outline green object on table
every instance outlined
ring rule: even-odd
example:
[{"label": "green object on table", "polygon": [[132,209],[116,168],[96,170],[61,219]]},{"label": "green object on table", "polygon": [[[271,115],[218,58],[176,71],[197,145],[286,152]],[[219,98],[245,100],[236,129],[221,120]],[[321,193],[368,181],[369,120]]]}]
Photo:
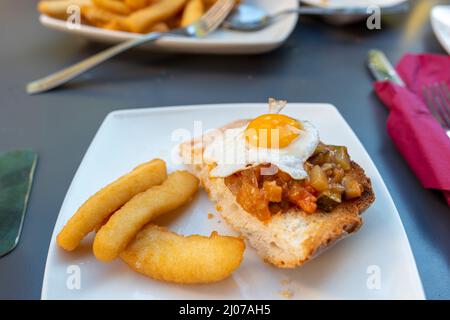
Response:
[{"label": "green object on table", "polygon": [[0,257],[7,254],[15,248],[19,241],[20,236],[32,183],[37,160],[37,154],[30,150],[16,150],[0,155]]}]

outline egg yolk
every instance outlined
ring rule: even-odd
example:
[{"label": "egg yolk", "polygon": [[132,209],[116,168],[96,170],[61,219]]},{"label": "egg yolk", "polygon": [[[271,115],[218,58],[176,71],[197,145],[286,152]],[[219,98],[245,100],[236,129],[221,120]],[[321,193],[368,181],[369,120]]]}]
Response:
[{"label": "egg yolk", "polygon": [[301,123],[294,119],[285,115],[277,114],[265,114],[256,118],[249,123],[245,131],[246,142],[255,147],[264,148],[283,148],[287,146],[295,139],[299,136],[299,131],[301,128]]}]

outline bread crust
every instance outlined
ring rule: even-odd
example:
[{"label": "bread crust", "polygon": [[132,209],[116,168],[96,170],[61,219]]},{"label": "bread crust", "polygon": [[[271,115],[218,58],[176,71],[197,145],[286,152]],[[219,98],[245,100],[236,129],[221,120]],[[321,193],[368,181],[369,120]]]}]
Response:
[{"label": "bread crust", "polygon": [[[352,166],[350,173],[364,188],[362,196],[356,199],[345,201],[339,205],[331,212],[325,212],[319,211],[313,214],[307,214],[299,209],[292,209],[287,212],[275,215],[267,222],[263,222],[244,210],[236,201],[235,197],[225,184],[224,178],[214,178],[209,176],[210,170],[206,164],[200,161],[196,162],[192,159],[200,159],[204,149],[215,137],[215,133],[211,133],[184,143],[180,147],[180,153],[184,161],[198,178],[212,201],[216,202],[216,208],[227,223],[234,229],[246,238],[264,260],[280,268],[293,268],[301,265],[315,257],[338,241],[359,230],[363,223],[361,215],[375,200],[375,195],[370,180],[365,174],[363,169],[356,163],[352,161]],[[249,120],[238,120],[218,129],[222,131],[232,128],[240,127],[246,124]]]}]

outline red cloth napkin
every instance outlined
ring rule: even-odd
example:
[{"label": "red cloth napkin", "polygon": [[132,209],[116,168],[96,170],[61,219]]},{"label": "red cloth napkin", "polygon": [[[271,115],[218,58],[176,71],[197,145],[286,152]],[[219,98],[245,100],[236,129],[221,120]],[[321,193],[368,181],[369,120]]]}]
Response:
[{"label": "red cloth napkin", "polygon": [[387,122],[387,131],[397,147],[425,188],[442,190],[447,201],[450,206],[450,139],[444,130],[430,112],[421,97],[422,85],[445,81],[450,88],[450,56],[427,54],[406,54],[400,61],[396,68],[400,76],[408,88],[402,87],[388,81],[377,81],[374,85],[376,93],[385,105],[391,110]]}]

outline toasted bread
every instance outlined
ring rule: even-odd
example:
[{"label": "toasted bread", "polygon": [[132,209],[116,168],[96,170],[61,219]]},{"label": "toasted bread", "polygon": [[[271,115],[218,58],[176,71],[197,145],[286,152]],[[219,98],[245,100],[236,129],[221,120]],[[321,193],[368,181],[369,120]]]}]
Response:
[{"label": "toasted bread", "polygon": [[[236,198],[225,184],[224,178],[214,178],[209,175],[209,167],[203,163],[195,163],[192,159],[200,159],[204,149],[216,137],[211,133],[184,143],[180,147],[180,153],[183,160],[197,176],[223,218],[253,246],[264,260],[280,268],[294,268],[308,261],[339,240],[357,231],[362,225],[361,213],[367,209],[374,201],[375,197],[370,180],[359,165],[353,162],[350,172],[364,188],[362,196],[356,199],[343,202],[330,212],[324,212],[318,211],[312,214],[306,214],[300,209],[291,209],[287,212],[275,215],[268,221],[261,221],[253,215],[247,212],[236,202]],[[218,129],[222,131],[231,128],[241,127],[246,124],[249,120],[239,120]]]}]

